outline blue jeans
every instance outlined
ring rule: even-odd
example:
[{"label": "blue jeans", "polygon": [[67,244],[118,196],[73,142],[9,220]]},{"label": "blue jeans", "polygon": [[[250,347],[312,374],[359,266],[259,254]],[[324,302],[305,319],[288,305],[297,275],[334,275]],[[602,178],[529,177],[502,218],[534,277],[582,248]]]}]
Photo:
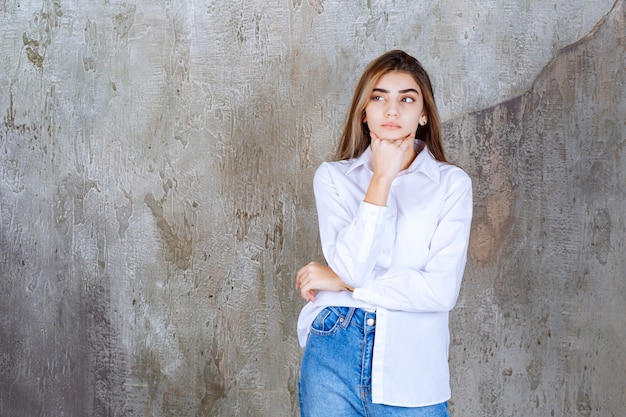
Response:
[{"label": "blue jeans", "polygon": [[399,407],[372,403],[371,390],[371,370],[375,328],[375,314],[361,309],[342,307],[326,307],[316,318],[312,324],[302,359],[299,384],[299,396],[301,417],[345,417],[354,416],[377,417],[449,417],[447,402],[425,407]]}]

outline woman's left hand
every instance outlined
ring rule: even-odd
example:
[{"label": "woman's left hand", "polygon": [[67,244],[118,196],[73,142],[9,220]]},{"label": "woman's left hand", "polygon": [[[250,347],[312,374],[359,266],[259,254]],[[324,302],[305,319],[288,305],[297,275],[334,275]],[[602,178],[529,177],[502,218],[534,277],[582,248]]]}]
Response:
[{"label": "woman's left hand", "polygon": [[329,267],[316,262],[311,262],[298,270],[296,280],[296,288],[299,288],[302,298],[307,301],[314,301],[316,292],[321,290],[338,292],[344,290],[353,291],[354,289],[343,282],[339,276]]}]

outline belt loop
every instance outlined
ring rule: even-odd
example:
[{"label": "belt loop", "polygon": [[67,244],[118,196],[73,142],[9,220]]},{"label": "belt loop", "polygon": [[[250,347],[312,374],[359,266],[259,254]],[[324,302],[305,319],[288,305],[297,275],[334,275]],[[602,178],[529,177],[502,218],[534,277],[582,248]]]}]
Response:
[{"label": "belt loop", "polygon": [[348,326],[356,309],[355,307],[350,307],[347,312],[344,319],[343,323],[341,323],[341,327],[345,330]]}]

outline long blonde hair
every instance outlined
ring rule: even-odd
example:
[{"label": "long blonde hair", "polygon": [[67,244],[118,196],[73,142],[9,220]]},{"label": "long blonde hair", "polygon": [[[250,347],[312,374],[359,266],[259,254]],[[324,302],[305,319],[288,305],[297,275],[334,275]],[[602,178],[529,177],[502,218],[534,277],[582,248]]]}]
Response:
[{"label": "long blonde hair", "polygon": [[436,105],[432,86],[428,74],[417,59],[400,50],[393,50],[384,54],[373,61],[367,66],[356,87],[348,117],[335,154],[335,160],[344,160],[358,157],[367,149],[371,141],[370,133],[367,125],[364,121],[365,109],[372,93],[379,79],[384,75],[390,72],[401,72],[411,75],[422,91],[427,122],[426,126],[418,126],[415,137],[424,141],[435,159],[442,162],[447,162],[443,148],[440,119]]}]

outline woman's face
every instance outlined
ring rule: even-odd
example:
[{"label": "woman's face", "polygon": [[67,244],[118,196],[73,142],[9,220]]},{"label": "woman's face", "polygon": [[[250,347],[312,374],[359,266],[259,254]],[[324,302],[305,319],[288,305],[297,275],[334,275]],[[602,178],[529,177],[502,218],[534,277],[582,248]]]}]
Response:
[{"label": "woman's face", "polygon": [[389,72],[381,77],[376,84],[365,109],[365,121],[370,131],[374,133],[379,139],[392,140],[402,139],[417,131],[418,124],[426,124],[426,117],[421,89],[411,75],[403,72]]}]

